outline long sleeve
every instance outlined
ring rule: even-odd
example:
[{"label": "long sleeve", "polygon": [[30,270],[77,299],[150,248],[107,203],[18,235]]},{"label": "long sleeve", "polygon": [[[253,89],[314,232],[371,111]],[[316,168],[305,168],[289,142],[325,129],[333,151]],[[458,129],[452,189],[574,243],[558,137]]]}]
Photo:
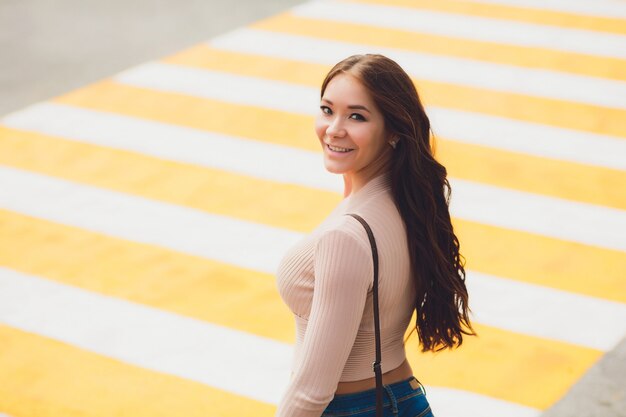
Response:
[{"label": "long sleeve", "polygon": [[315,280],[312,303],[301,352],[301,360],[295,367],[291,380],[278,407],[276,417],[319,417],[332,399],[359,329],[368,292],[373,285],[373,270],[371,250],[368,244],[352,230],[332,230],[323,234],[316,243],[314,264]]}]

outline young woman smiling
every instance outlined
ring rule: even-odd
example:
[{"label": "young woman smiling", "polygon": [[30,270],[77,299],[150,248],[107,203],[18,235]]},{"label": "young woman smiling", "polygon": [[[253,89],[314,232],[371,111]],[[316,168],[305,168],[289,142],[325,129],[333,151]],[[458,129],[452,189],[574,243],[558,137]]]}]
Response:
[{"label": "young woman smiling", "polygon": [[464,335],[474,335],[470,322],[463,257],[459,253],[459,242],[453,231],[448,208],[450,189],[445,168],[434,159],[429,121],[412,81],[399,65],[384,56],[367,54],[350,57],[333,66],[322,84],[320,111],[316,120],[315,129],[323,150],[325,169],[344,176],[344,199],[316,229],[291,248],[284,256],[277,271],[277,285],[282,298],[294,314],[297,332],[292,377],[278,407],[277,417],[374,416],[376,409],[376,383],[372,368],[375,353],[374,322],[372,300],[373,274],[372,250],[365,228],[350,213],[362,216],[372,229],[378,249],[379,271],[378,289],[385,416],[424,417],[433,415],[423,390],[406,358],[404,336],[414,311],[417,311],[415,327],[423,351],[434,351],[461,345]]}]

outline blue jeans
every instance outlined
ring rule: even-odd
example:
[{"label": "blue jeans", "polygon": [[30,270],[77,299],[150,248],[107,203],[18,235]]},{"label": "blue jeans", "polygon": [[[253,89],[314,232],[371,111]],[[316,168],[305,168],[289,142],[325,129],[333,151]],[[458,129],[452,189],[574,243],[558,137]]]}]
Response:
[{"label": "blue jeans", "polygon": [[[383,385],[383,401],[384,417],[434,417],[427,400],[423,388],[416,378],[412,377],[406,380],[387,385]],[[336,394],[323,413],[321,417],[344,417],[348,416],[369,417],[375,417],[376,413],[376,388],[365,391],[348,394]]]}]

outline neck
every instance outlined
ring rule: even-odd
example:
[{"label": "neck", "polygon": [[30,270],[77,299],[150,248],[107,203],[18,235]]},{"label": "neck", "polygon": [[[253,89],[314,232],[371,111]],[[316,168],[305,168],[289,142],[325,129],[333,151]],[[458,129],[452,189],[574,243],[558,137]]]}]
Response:
[{"label": "neck", "polygon": [[353,189],[348,198],[348,203],[350,208],[355,208],[365,201],[369,200],[373,196],[384,190],[390,189],[390,178],[389,173],[384,172],[376,175],[358,189]]},{"label": "neck", "polygon": [[368,183],[373,179],[388,174],[385,170],[380,169],[368,173],[367,175],[362,175],[354,174],[352,175],[344,174],[344,184],[348,190],[344,191],[344,195],[352,195],[356,193],[364,187]]},{"label": "neck", "polygon": [[351,195],[357,192],[367,184],[371,180],[386,173],[388,173],[392,157],[391,149],[386,149],[381,155],[365,167],[358,171],[344,174],[344,183],[346,187],[344,191],[344,196]]}]

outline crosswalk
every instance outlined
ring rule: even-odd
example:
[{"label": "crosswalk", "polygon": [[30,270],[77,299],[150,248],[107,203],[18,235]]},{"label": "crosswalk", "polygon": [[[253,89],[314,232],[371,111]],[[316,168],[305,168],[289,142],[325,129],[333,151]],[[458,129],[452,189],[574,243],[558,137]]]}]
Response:
[{"label": "crosswalk", "polygon": [[272,416],[289,378],[294,332],[293,318],[276,291],[273,273],[286,249],[317,225],[341,199],[342,180],[324,170],[313,128],[321,80],[332,64],[353,53],[380,52],[396,60],[414,78],[438,139],[437,156],[448,169],[453,192],[450,212],[467,262],[470,305],[479,335],[455,351],[420,355],[415,335],[406,343],[409,359],[438,417],[535,417],[558,400],[592,365],[626,336],[626,6],[612,0],[471,0],[313,0],[285,12],[0,118],[0,415],[16,416]]}]

